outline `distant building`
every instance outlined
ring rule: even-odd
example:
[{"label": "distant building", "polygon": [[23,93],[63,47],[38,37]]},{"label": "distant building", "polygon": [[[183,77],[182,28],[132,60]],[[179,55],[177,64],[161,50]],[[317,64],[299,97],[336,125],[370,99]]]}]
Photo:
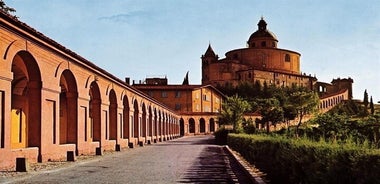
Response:
[{"label": "distant building", "polygon": [[[274,33],[268,30],[266,21],[262,18],[258,23],[258,28],[249,38],[247,42],[247,48],[241,48],[229,51],[225,54],[225,58],[220,59],[215,53],[210,44],[205,53],[201,56],[202,68],[202,85],[212,85],[218,88],[228,86],[236,86],[243,82],[254,83],[258,81],[262,84],[274,85],[278,87],[289,87],[294,85],[304,87],[318,92],[321,100],[321,108],[325,111],[330,109],[342,100],[352,99],[352,85],[353,81],[351,78],[345,79],[335,79],[330,83],[318,82],[317,77],[300,72],[301,64],[300,58],[301,54],[295,51],[277,48],[278,39]],[[335,101],[335,103],[327,103],[327,101]],[[323,105],[324,102],[331,105]]]},{"label": "distant building", "polygon": [[292,85],[303,86],[312,89],[317,80],[316,77],[310,75],[302,74],[300,70],[300,54],[294,51],[277,48],[278,40],[274,33],[273,33],[267,29],[267,24],[263,18],[258,22],[258,30],[252,34],[247,42],[247,48],[243,48],[232,50],[226,53],[225,58],[221,59],[215,53],[210,44],[208,47],[204,55],[202,55],[202,85],[210,84],[216,86],[223,86],[230,85],[235,86],[242,82],[254,82],[259,81],[262,85],[265,81],[269,85],[275,85],[279,87],[292,86]]},{"label": "distant building", "polygon": [[211,85],[168,85],[167,82],[161,82],[165,79],[157,78],[147,78],[144,83],[138,84],[134,84],[133,87],[134,87],[171,108],[180,115],[180,128],[181,126],[180,134],[184,135],[205,134],[214,132],[217,127],[217,122],[218,116],[221,111],[224,94]]}]

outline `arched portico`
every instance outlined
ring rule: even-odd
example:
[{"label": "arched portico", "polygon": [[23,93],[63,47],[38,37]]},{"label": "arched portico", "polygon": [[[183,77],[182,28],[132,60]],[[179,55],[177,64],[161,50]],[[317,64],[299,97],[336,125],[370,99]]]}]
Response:
[{"label": "arched portico", "polygon": [[112,140],[116,140],[117,138],[117,107],[118,107],[117,103],[116,94],[114,90],[112,88],[109,93],[109,104],[110,102],[109,109],[109,139]]},{"label": "arched portico", "polygon": [[123,138],[125,139],[129,139],[130,137],[130,120],[129,118],[130,114],[130,110],[128,98],[126,95],[123,98]]},{"label": "arched portico", "polygon": [[11,103],[11,149],[30,147],[41,147],[41,92],[42,86],[40,70],[33,56],[29,53],[25,51],[19,51],[14,57],[12,61],[12,66],[11,70],[13,74]]},{"label": "arched portico", "polygon": [[146,108],[145,103],[142,103],[142,116],[141,127],[140,131],[141,131],[140,135],[143,137],[146,137],[147,129],[147,112]]},{"label": "arched portico", "polygon": [[78,126],[77,122],[78,106],[78,96],[76,80],[74,76],[70,70],[67,69],[62,72],[60,79],[60,89],[61,87],[59,102],[60,115],[59,118],[59,133],[60,137],[59,142],[61,144],[77,144]]},{"label": "arched portico", "polygon": [[214,118],[210,118],[209,123],[210,128],[209,126],[210,133],[216,132],[215,131],[215,122]]},{"label": "arched portico", "polygon": [[205,119],[204,118],[200,118],[199,123],[200,123],[199,126],[199,132],[201,133],[205,133],[206,131]]},{"label": "arched portico", "polygon": [[195,133],[195,120],[192,118],[190,118],[189,121],[189,133]]},{"label": "arched portico", "polygon": [[139,138],[140,134],[139,135],[140,131],[139,133],[140,125],[139,127],[140,122],[139,119],[140,121],[139,114],[139,108],[137,100],[135,98],[134,103],[134,116],[133,120],[134,118],[133,127],[134,131],[133,132],[134,135],[132,135],[136,138]]},{"label": "arched portico", "polygon": [[91,136],[93,141],[101,141],[101,99],[99,87],[96,81],[93,81],[90,86],[89,94],[90,98],[89,105],[89,114],[91,121],[91,127],[90,125],[91,131]]},{"label": "arched portico", "polygon": [[148,109],[149,114],[148,123],[149,124],[148,129],[148,136],[153,136],[153,131],[154,127],[153,120],[153,113],[152,108],[153,107],[149,106],[149,111]]}]

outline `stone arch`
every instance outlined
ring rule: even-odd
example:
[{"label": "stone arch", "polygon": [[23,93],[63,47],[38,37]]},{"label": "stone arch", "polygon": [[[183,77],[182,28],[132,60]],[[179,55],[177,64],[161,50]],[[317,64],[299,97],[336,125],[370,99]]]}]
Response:
[{"label": "stone arch", "polygon": [[[24,51],[20,51],[13,57],[11,71],[13,74],[11,104],[11,148],[40,147],[41,145],[41,94],[42,84],[39,66],[33,56],[28,52]],[[40,154],[41,150],[39,150]]]},{"label": "stone arch", "polygon": [[60,91],[59,110],[60,114],[59,119],[59,130],[60,139],[59,144],[77,144],[78,126],[77,122],[78,110],[78,98],[77,85],[76,80],[73,74],[70,70],[66,69],[62,73],[60,77],[60,86],[61,90]]},{"label": "stone arch", "polygon": [[210,118],[209,123],[209,127],[210,125],[209,130],[211,133],[214,132],[215,132],[215,122],[214,118]]},{"label": "stone arch", "polygon": [[89,115],[91,119],[91,136],[93,141],[101,141],[101,97],[99,87],[96,81],[94,81],[90,84],[89,97],[90,95],[89,108]]},{"label": "stone arch", "polygon": [[116,140],[117,138],[117,109],[118,107],[116,94],[114,90],[112,88],[109,93],[109,104],[110,102],[109,109],[109,139],[112,140]]},{"label": "stone arch", "polygon": [[185,127],[184,129],[185,126],[183,117],[182,119],[181,117],[179,121],[180,127],[180,136],[184,136],[185,134]]},{"label": "stone arch", "polygon": [[206,126],[205,119],[204,118],[200,118],[199,123],[201,124],[199,126],[200,130],[199,128],[200,132],[201,133],[205,133],[206,131]]},{"label": "stone arch", "polygon": [[195,133],[195,120],[192,118],[190,118],[189,121],[189,133]]},{"label": "stone arch", "polygon": [[140,117],[139,119],[139,108],[137,100],[135,99],[133,103],[134,107],[134,111],[133,126],[133,134],[134,134],[133,136],[137,138],[139,137],[139,128],[140,130],[139,123],[140,125],[139,121]]},{"label": "stone arch", "polygon": [[123,132],[123,137],[124,139],[128,139],[130,136],[130,122],[129,118],[130,114],[129,115],[130,110],[128,98],[126,95],[124,95],[123,100],[123,128],[122,126]]}]

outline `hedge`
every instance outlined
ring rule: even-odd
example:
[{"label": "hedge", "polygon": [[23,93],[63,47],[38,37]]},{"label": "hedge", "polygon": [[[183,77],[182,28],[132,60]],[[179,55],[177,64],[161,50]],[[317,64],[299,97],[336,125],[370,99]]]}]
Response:
[{"label": "hedge", "polygon": [[253,164],[262,171],[266,173],[269,180],[273,183],[352,183],[380,183],[380,150],[366,149],[350,145],[344,145],[330,144],[323,142],[314,142],[303,139],[289,139],[277,136],[277,137],[262,135],[228,134],[228,146],[237,151],[247,160]]}]

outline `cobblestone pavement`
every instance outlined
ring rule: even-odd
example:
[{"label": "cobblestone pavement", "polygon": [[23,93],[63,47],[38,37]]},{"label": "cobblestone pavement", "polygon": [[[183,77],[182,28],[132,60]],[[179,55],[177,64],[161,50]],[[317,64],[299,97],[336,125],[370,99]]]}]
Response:
[{"label": "cobblestone pavement", "polygon": [[78,157],[78,161],[74,162],[39,163],[33,166],[32,171],[27,173],[7,172],[0,172],[0,183],[166,183],[250,183],[249,179],[231,157],[221,146],[213,145],[213,136],[198,136],[194,137],[185,137],[174,140],[132,149],[127,149],[120,152],[109,152],[102,156],[82,157]]}]

